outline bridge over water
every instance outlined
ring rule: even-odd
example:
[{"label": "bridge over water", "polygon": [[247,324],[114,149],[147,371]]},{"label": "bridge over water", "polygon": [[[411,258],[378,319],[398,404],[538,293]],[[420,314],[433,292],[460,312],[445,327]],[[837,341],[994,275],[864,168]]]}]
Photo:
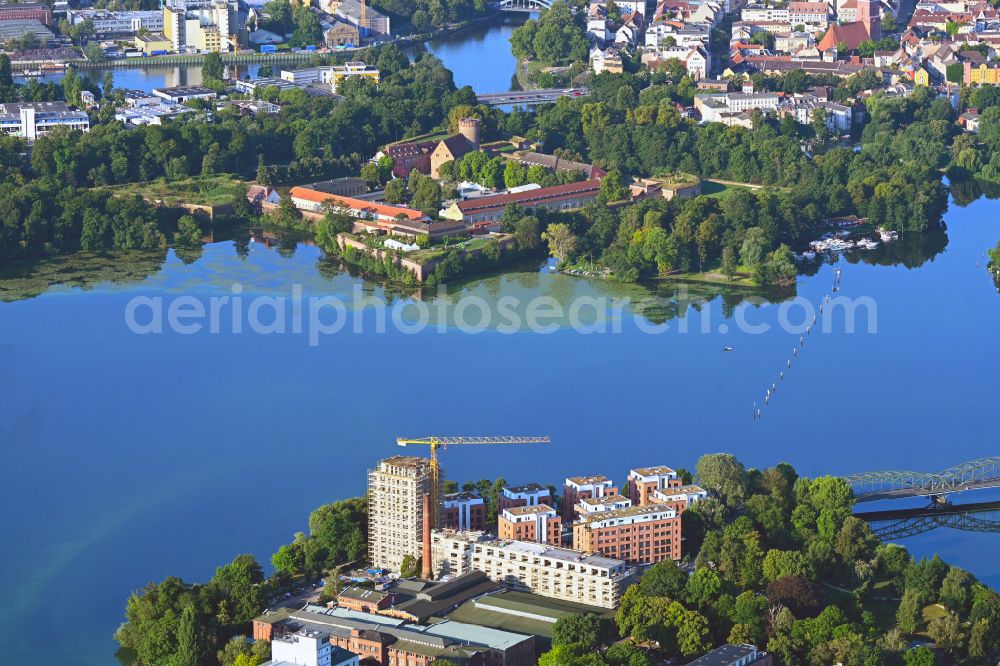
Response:
[{"label": "bridge over water", "polygon": [[963,463],[936,473],[930,473],[900,470],[862,473],[842,477],[853,488],[857,502],[914,497],[929,497],[936,501],[942,501],[950,494],[971,490],[1000,487],[1000,456],[993,456]]},{"label": "bridge over water", "polygon": [[1000,533],[1000,502],[983,503],[958,505],[935,505],[923,508],[866,512],[854,514],[859,518],[867,522],[875,535],[884,540],[895,540],[917,535],[942,527],[972,532]]},{"label": "bridge over water", "polygon": [[551,8],[553,0],[501,0],[499,7],[501,11],[512,12],[539,12]]},{"label": "bridge over water", "polygon": [[589,90],[584,87],[579,88],[544,89],[483,93],[476,93],[478,103],[494,106],[513,105],[535,105],[554,102],[561,97],[580,97],[589,95]]}]

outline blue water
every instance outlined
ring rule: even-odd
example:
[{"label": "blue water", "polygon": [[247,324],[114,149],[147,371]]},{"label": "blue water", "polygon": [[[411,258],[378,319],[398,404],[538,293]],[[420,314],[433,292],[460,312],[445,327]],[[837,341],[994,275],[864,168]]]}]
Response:
[{"label": "blue water", "polygon": [[[891,468],[935,469],[996,452],[994,383],[998,368],[994,332],[1000,324],[1000,295],[982,265],[984,251],[1000,239],[1000,201],[981,200],[967,208],[948,211],[948,247],[915,269],[842,261],[844,296],[872,298],[877,304],[877,333],[813,332],[760,421],[751,419],[751,407],[784,367],[798,336],[777,330],[778,306],[739,305],[735,315],[774,327],[763,335],[742,334],[717,297],[700,308],[709,318],[708,332],[700,333],[703,314],[689,313],[689,332],[642,333],[626,308],[620,334],[583,334],[561,325],[553,334],[424,330],[420,334],[340,332],[309,346],[306,336],[221,333],[135,335],[125,326],[125,308],[133,297],[229,296],[238,281],[245,297],[287,295],[293,284],[302,284],[306,296],[350,296],[357,286],[380,297],[381,289],[344,274],[319,273],[317,248],[301,245],[290,259],[260,245],[243,261],[229,242],[209,245],[200,259],[187,265],[171,254],[159,272],[139,283],[50,291],[36,298],[0,304],[0,373],[5,379],[0,411],[5,497],[0,513],[6,537],[0,560],[0,644],[7,660],[38,664],[112,664],[113,634],[129,592],[169,574],[200,581],[239,552],[253,552],[261,561],[306,524],[307,512],[321,503],[364,492],[365,471],[382,457],[399,452],[394,437],[436,434],[549,434],[552,444],[528,448],[453,448],[445,454],[446,475],[458,479],[503,476],[512,482],[558,483],[567,475],[605,473],[621,481],[631,466],[661,464],[691,468],[701,453],[730,450],[751,466],[790,461],[802,474],[834,474]],[[547,296],[564,305],[581,296],[671,300],[668,293],[562,276],[542,269],[476,281],[461,290],[493,304],[500,296]],[[906,542],[919,555],[938,553],[1000,587],[999,535],[940,531]],[[797,293],[817,305],[831,288],[834,268],[827,266],[801,279]],[[27,632],[47,626],[45,652],[28,652]],[[375,325],[369,310],[362,323]]]}]

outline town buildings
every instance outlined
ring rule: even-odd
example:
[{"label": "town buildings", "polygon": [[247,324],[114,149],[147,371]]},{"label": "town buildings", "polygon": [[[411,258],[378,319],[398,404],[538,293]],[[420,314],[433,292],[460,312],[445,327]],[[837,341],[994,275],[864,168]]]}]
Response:
[{"label": "town buildings", "polygon": [[438,143],[430,155],[430,175],[435,178],[439,178],[441,165],[445,163],[459,159],[470,152],[479,151],[480,143],[480,120],[476,118],[464,118],[459,121],[459,133],[448,137]]},{"label": "town buildings", "polygon": [[329,66],[320,66],[281,71],[280,78],[297,85],[321,84],[330,85],[332,92],[336,93],[339,84],[347,78],[356,77],[363,77],[369,79],[377,86],[380,80],[380,72],[377,68],[360,61],[351,61],[343,65]]},{"label": "town buildings", "polygon": [[649,565],[666,559],[681,560],[681,515],[674,509],[658,503],[596,512],[582,516],[573,525],[573,548],[586,553],[621,559],[631,564]]},{"label": "town buildings", "polygon": [[52,25],[52,10],[50,5],[42,2],[4,2],[0,4],[0,21],[23,20],[36,20],[47,26]]},{"label": "town buildings", "polygon": [[482,531],[486,529],[486,506],[482,497],[475,493],[469,491],[442,495],[441,499],[440,520],[442,527],[460,530]]},{"label": "town buildings", "polygon": [[359,656],[342,648],[333,646],[330,641],[330,634],[326,631],[305,628],[293,633],[286,633],[274,636],[271,642],[271,665],[292,664],[299,666],[359,666]]},{"label": "town buildings", "polygon": [[729,644],[720,647],[687,664],[690,666],[770,666],[774,663],[771,654],[758,650],[755,646],[748,644]]},{"label": "town buildings", "polygon": [[504,486],[498,498],[498,506],[499,510],[522,506],[534,506],[544,504],[550,506],[555,506],[555,501],[549,489],[537,483],[529,483],[515,486]]},{"label": "town buildings", "polygon": [[391,35],[391,28],[390,19],[373,8],[369,4],[363,8],[360,0],[320,0],[320,8],[325,12],[341,19],[358,28],[361,38],[383,39]]},{"label": "town buildings", "polygon": [[505,509],[501,512],[498,518],[498,534],[501,539],[506,539],[560,545],[561,541],[561,521],[555,509],[543,504],[531,506],[518,506]]},{"label": "town buildings", "polygon": [[[369,528],[369,560],[373,566],[399,571],[405,556],[420,557],[422,529],[424,520],[423,495],[431,493],[431,472],[430,461],[422,458],[407,456],[396,456],[380,461],[368,476]],[[291,192],[294,201],[296,187]]]},{"label": "town buildings", "polygon": [[153,88],[151,92],[156,96],[175,104],[181,104],[190,100],[213,100],[218,98],[218,93],[209,88],[201,86],[172,86],[174,87]]},{"label": "town buildings", "polygon": [[173,51],[178,52],[192,51],[197,52],[219,51],[224,52],[236,50],[237,46],[236,34],[239,30],[239,12],[237,0],[167,0],[163,6],[163,23],[162,27],[164,36],[171,41]]},{"label": "town buildings", "polygon": [[445,210],[442,217],[449,220],[459,221],[476,231],[484,231],[496,228],[506,206],[511,205],[528,209],[543,209],[555,211],[581,208],[594,201],[600,192],[600,180],[593,179],[579,182],[517,192],[491,195],[455,202]]},{"label": "town buildings", "polygon": [[24,102],[22,103],[0,103],[0,132],[33,141],[59,127],[87,132],[91,129],[88,113],[70,109],[65,102]]},{"label": "town buildings", "polygon": [[635,579],[637,570],[622,560],[585,554],[553,545],[497,539],[481,532],[458,532],[450,530],[435,530],[431,539],[435,576],[462,575],[472,571],[479,571],[506,588],[551,598],[605,608],[616,608],[626,587]]},{"label": "town buildings", "polygon": [[12,41],[19,41],[30,35],[34,40],[36,44],[47,45],[54,41],[55,37],[54,33],[40,21],[36,19],[14,19],[0,21],[0,43],[6,43]]},{"label": "town buildings", "polygon": [[377,613],[386,610],[396,602],[396,595],[391,592],[355,586],[344,588],[337,596],[337,606],[358,612]]},{"label": "town buildings", "polygon": [[587,476],[570,477],[565,480],[563,491],[562,514],[564,522],[571,523],[578,517],[576,506],[581,499],[593,497],[601,497],[618,494],[618,490],[610,479],[601,475]]},{"label": "town buildings", "polygon": [[161,32],[164,27],[164,12],[159,10],[153,11],[112,11],[105,9],[76,9],[67,11],[67,18],[72,25],[77,25],[91,20],[96,35],[135,35],[141,31],[154,32]]}]

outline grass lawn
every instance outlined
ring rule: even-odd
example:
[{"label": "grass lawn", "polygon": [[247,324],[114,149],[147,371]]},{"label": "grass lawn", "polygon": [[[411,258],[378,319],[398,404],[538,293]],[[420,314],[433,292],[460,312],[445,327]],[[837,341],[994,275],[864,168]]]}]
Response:
[{"label": "grass lawn", "polygon": [[705,283],[714,285],[744,288],[758,288],[750,279],[748,267],[739,266],[732,280],[722,273],[721,265],[717,262],[700,272],[680,273],[668,276],[664,279],[677,281]]},{"label": "grass lawn", "polygon": [[108,187],[111,192],[125,194],[138,194],[148,201],[159,200],[168,206],[187,204],[214,206],[230,204],[241,189],[247,187],[249,183],[229,174],[215,174],[207,176],[199,176],[177,181],[158,180],[141,183],[133,183]]},{"label": "grass lawn", "polygon": [[925,607],[922,612],[922,616],[925,623],[929,623],[933,620],[946,614],[947,611],[942,604],[932,604]]},{"label": "grass lawn", "polygon": [[724,184],[705,180],[703,180],[701,184],[701,194],[707,196],[715,198],[720,198],[726,195],[727,192],[734,189],[751,189],[749,188],[745,188],[735,185]]}]

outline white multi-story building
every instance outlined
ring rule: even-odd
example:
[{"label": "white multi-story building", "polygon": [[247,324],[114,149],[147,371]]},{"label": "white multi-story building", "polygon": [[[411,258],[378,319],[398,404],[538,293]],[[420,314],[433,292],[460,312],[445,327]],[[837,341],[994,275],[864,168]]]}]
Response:
[{"label": "white multi-story building", "polygon": [[704,94],[696,95],[694,106],[700,111],[703,122],[724,122],[724,115],[750,111],[757,109],[774,111],[779,107],[779,94],[770,92],[756,93],[741,93]]},{"label": "white multi-story building", "polygon": [[21,137],[32,141],[47,134],[56,128],[63,127],[88,132],[90,128],[90,121],[87,113],[70,109],[65,102],[33,102],[31,103],[12,103],[0,104],[0,132]]},{"label": "white multi-story building", "polygon": [[436,575],[460,575],[478,570],[506,588],[561,600],[606,608],[616,608],[626,587],[634,580],[637,570],[621,560],[589,555],[573,550],[534,543],[498,540],[481,532],[457,532],[449,530],[435,530],[432,539],[433,560]]},{"label": "white multi-story building", "polygon": [[120,34],[136,34],[141,30],[155,33],[163,31],[164,21],[164,13],[160,11],[113,11],[102,9],[79,9],[67,11],[67,17],[72,25],[77,25],[89,20],[93,24],[95,33],[99,35]]},{"label": "white multi-story building", "polygon": [[740,15],[741,20],[749,22],[778,22],[787,24],[789,21],[789,9],[784,7],[777,7],[765,5],[748,5],[741,10]]},{"label": "white multi-story building", "polygon": [[829,6],[827,2],[823,1],[819,2],[805,1],[794,1],[789,3],[788,8],[788,21],[793,26],[800,24],[806,26],[814,26],[823,29],[829,26]]},{"label": "white multi-story building", "polygon": [[369,524],[369,552],[372,565],[399,572],[405,555],[420,558],[423,520],[423,494],[431,492],[432,483],[430,460],[409,456],[395,456],[380,461],[376,469],[369,471],[368,480]]},{"label": "white multi-story building", "polygon": [[271,641],[271,660],[263,666],[281,666],[291,664],[298,666],[359,666],[360,656],[330,643],[331,634],[325,630],[314,627],[301,628],[298,632],[274,635]]},{"label": "white multi-story building", "polygon": [[206,52],[215,51],[226,52],[237,49],[236,34],[239,28],[238,0],[168,0],[163,9],[163,34],[172,44],[174,51],[181,52],[187,51]]}]

